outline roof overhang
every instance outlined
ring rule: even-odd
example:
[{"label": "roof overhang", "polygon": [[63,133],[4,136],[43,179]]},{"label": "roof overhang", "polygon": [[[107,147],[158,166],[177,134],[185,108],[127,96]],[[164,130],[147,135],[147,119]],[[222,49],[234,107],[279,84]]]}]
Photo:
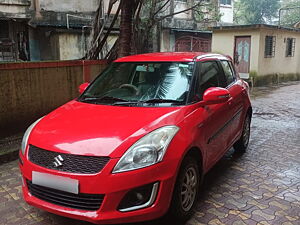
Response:
[{"label": "roof overhang", "polygon": [[171,29],[171,31],[178,32],[183,32],[196,33],[211,34],[212,34],[212,31],[200,30],[194,30],[182,29],[178,29],[174,28],[176,29]]},{"label": "roof overhang", "polygon": [[212,27],[212,31],[223,31],[240,30],[246,30],[265,29],[282,30],[296,32],[300,32],[300,29],[296,28],[287,27],[274,25],[260,24],[253,24],[249,25],[242,25],[224,26],[220,26]]}]

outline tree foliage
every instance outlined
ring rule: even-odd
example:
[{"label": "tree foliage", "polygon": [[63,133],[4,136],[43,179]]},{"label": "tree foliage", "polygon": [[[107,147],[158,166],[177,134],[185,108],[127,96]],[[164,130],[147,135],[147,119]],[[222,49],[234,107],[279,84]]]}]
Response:
[{"label": "tree foliage", "polygon": [[280,0],[240,0],[235,2],[235,8],[234,19],[237,24],[252,24],[269,23],[273,21],[273,19],[278,17],[278,11],[280,7]]},{"label": "tree foliage", "polygon": [[[185,13],[192,11],[193,18],[197,22],[204,22],[217,21],[220,19],[220,15],[216,7],[219,0],[213,0],[209,1],[205,0],[191,0],[187,1],[187,7],[181,10],[177,11],[174,10],[176,2],[169,0],[109,0],[108,12],[103,12],[104,0],[99,0],[99,8],[97,9],[93,27],[92,37],[89,51],[88,52],[85,58],[92,59],[104,58],[106,59],[112,60],[117,57],[133,54],[149,52],[153,50],[153,46],[154,40],[159,43],[159,32],[161,28],[163,20],[178,14]],[[108,50],[107,45],[108,37],[116,23],[118,18],[120,18],[120,34],[115,44],[112,49]],[[111,10],[114,5],[118,5],[117,13],[115,15],[111,15]],[[113,17],[110,22],[109,16]],[[109,27],[106,26],[109,22]]]},{"label": "tree foliage", "polygon": [[282,17],[281,21],[281,25],[288,26],[292,26],[298,22],[300,22],[300,0],[287,0],[283,1],[281,6],[283,9],[281,13],[281,17]]},{"label": "tree foliage", "polygon": [[209,0],[211,1],[206,1],[202,4],[195,8],[194,11],[193,16],[195,21],[201,23],[219,22],[221,19],[222,15],[219,10],[219,6],[218,1],[220,0]]}]

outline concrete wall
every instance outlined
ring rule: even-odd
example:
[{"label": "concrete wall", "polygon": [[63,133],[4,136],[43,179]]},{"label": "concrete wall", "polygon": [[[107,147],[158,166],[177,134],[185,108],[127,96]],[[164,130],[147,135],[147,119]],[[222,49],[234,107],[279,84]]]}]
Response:
[{"label": "concrete wall", "polygon": [[[90,43],[89,38],[90,38],[88,34],[83,34],[79,32],[77,33],[57,33],[51,36],[51,40],[53,40],[53,43],[56,42],[56,48],[59,56],[54,59],[65,60],[75,60],[80,59],[84,57],[88,48],[88,44]],[[118,36],[113,34],[108,37],[107,43],[108,41],[108,49],[111,49],[118,37]],[[52,53],[53,57],[56,54]],[[50,44],[54,47],[55,47],[52,43]]]},{"label": "concrete wall", "polygon": [[[162,29],[161,36],[160,51],[163,52],[167,52],[172,51],[171,48],[172,50],[171,43],[171,37],[170,30],[168,29],[164,29],[163,31]],[[174,37],[174,34],[173,35]]]},{"label": "concrete wall", "polygon": [[59,36],[58,37],[59,43],[59,59],[62,60],[70,60],[79,59],[83,57],[85,53],[85,50],[86,36],[79,33],[59,33],[55,35]]},{"label": "concrete wall", "polygon": [[106,61],[67,61],[63,62],[26,63],[20,63],[0,64],[0,84],[1,88],[0,97],[0,137],[4,137],[17,132],[22,132],[34,121],[38,118],[48,113],[54,109],[79,95],[78,92],[78,86],[86,80],[90,80],[106,67]]},{"label": "concrete wall", "polygon": [[235,37],[240,36],[251,36],[251,43],[250,62],[250,71],[258,71],[259,67],[259,50],[261,46],[260,45],[260,34],[258,30],[255,31],[251,30],[230,31],[220,30],[222,31],[215,30],[217,31],[213,31],[212,42],[212,52],[223,53],[221,54],[229,55],[233,58],[234,51]]},{"label": "concrete wall", "polygon": [[[186,9],[190,7],[191,6],[186,3],[180,1],[176,1],[176,0],[174,2],[174,12],[178,12]],[[190,9],[189,11],[175,15],[174,18],[187,19],[192,19],[192,12]]]},{"label": "concrete wall", "polygon": [[[258,75],[264,75],[276,73],[288,74],[291,73],[300,73],[300,32],[296,32],[284,30],[264,29],[261,30],[260,39],[261,47],[259,51],[259,62]],[[275,57],[271,58],[264,58],[265,42],[265,36],[276,36]],[[296,38],[295,49],[295,53],[294,57],[286,57],[286,38]]]},{"label": "concrete wall", "polygon": [[30,49],[31,61],[67,60],[77,60],[83,58],[85,54],[88,47],[87,46],[89,43],[89,38],[88,34],[82,34],[82,32],[66,32],[68,31],[62,32],[55,32],[45,28],[38,29],[29,29],[29,43]]},{"label": "concrete wall", "polygon": [[42,10],[60,12],[94,12],[97,8],[99,0],[85,0],[84,1],[80,0],[40,0],[40,6]]},{"label": "concrete wall", "polygon": [[[111,13],[112,14],[116,14],[119,4],[119,1],[117,1],[113,6]],[[109,4],[109,0],[104,0],[104,12],[106,13],[108,10]]]},{"label": "concrete wall", "polygon": [[26,13],[28,12],[31,2],[30,0],[1,0],[0,3],[0,16],[2,15],[6,17],[13,18],[25,18],[27,17]]}]

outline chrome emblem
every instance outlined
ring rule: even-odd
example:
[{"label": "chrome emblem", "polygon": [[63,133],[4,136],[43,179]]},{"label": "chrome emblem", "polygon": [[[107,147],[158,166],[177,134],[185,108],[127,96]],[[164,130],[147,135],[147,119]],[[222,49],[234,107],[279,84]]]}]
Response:
[{"label": "chrome emblem", "polygon": [[63,166],[63,163],[62,163],[64,160],[62,156],[60,155],[56,156],[54,159],[55,161],[53,163],[56,168]]}]

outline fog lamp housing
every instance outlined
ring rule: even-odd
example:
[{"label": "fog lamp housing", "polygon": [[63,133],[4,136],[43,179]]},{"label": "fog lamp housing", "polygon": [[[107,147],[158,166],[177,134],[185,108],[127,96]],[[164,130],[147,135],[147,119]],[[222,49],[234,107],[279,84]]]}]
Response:
[{"label": "fog lamp housing", "polygon": [[139,187],[134,189],[128,192],[123,198],[118,207],[118,210],[122,212],[126,212],[133,211],[151,206],[154,202],[156,198],[158,190],[159,184],[158,182]]}]

